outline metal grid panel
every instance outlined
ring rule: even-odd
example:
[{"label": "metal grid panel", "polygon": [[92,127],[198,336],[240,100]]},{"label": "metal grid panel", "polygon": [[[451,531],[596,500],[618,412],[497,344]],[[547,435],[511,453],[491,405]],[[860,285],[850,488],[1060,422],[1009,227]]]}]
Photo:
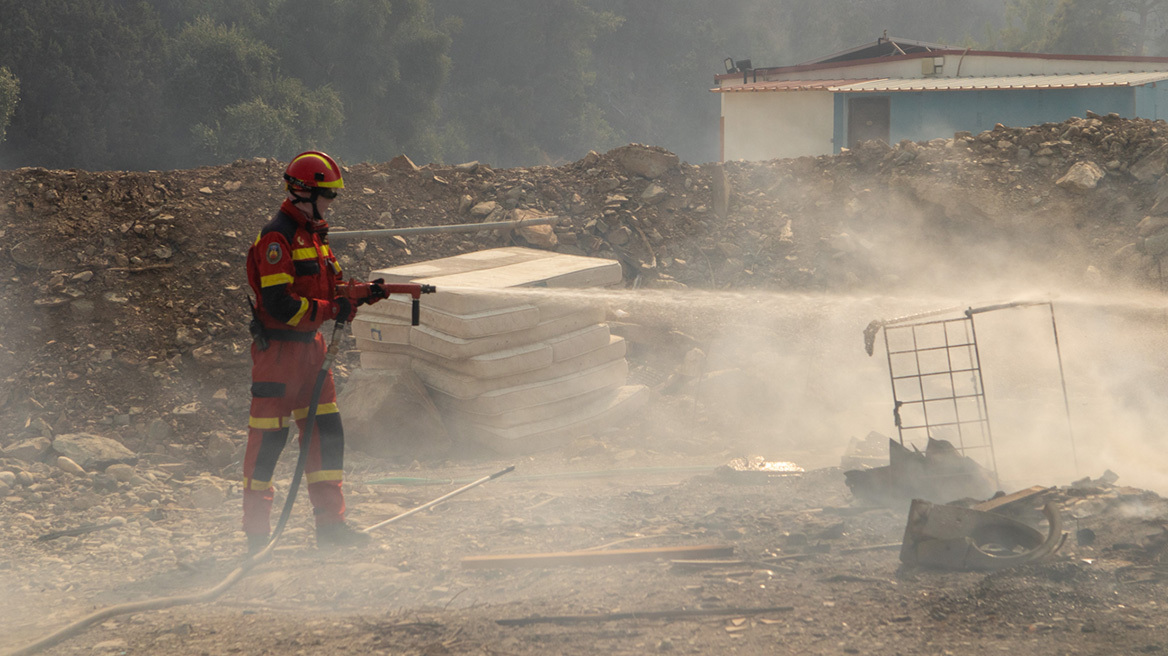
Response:
[{"label": "metal grid panel", "polygon": [[972,316],[967,317],[885,327],[884,334],[894,401],[895,421],[901,443],[930,437],[949,441],[962,453],[997,471],[974,326]]}]

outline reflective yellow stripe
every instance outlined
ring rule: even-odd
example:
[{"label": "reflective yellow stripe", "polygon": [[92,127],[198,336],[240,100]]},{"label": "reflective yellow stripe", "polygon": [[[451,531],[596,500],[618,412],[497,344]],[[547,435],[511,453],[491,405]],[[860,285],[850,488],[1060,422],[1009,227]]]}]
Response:
[{"label": "reflective yellow stripe", "polygon": [[287,323],[291,326],[297,326],[300,321],[306,313],[309,307],[309,300],[301,298],[301,308]]},{"label": "reflective yellow stripe", "polygon": [[316,259],[318,253],[316,247],[312,247],[306,248],[293,249],[292,256],[294,260],[301,260]]},{"label": "reflective yellow stripe", "polygon": [[311,484],[324,481],[343,481],[343,470],[321,470],[321,471],[306,473],[305,476],[307,483]]},{"label": "reflective yellow stripe", "polygon": [[321,252],[323,256],[328,257],[331,253],[330,247],[326,244],[325,244],[321,246]]},{"label": "reflective yellow stripe", "polygon": [[273,430],[285,427],[284,418],[269,418],[249,417],[249,427],[264,430]]},{"label": "reflective yellow stripe", "polygon": [[263,491],[272,488],[272,481],[257,481],[259,480],[245,478],[244,488],[256,491]]},{"label": "reflective yellow stripe", "polygon": [[258,244],[260,241],[263,235],[262,231],[258,233],[256,238],[255,239],[254,244]]},{"label": "reflective yellow stripe", "polygon": [[336,274],[340,274],[341,272],[341,268],[338,261],[334,260],[332,262],[332,266]]},{"label": "reflective yellow stripe", "polygon": [[263,288],[287,284],[292,284],[294,280],[291,274],[281,273],[279,274],[274,274],[261,277],[261,287]]},{"label": "reflective yellow stripe", "polygon": [[[336,404],[337,403],[323,403],[318,405],[317,415],[319,416],[329,414],[334,414],[340,412]],[[295,420],[305,419],[308,414],[308,408],[302,408],[293,411],[292,416]]]}]

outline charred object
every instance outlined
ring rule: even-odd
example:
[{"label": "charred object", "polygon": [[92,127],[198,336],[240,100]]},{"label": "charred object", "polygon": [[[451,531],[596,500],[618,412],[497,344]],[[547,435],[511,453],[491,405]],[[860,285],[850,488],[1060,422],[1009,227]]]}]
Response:
[{"label": "charred object", "polygon": [[942,502],[965,498],[985,499],[995,492],[994,475],[971,458],[961,455],[953,445],[946,441],[929,438],[925,451],[921,452],[914,446],[911,450],[889,438],[889,465],[883,467],[845,471],[845,482],[855,497],[875,504],[901,507],[904,502],[914,498]]}]

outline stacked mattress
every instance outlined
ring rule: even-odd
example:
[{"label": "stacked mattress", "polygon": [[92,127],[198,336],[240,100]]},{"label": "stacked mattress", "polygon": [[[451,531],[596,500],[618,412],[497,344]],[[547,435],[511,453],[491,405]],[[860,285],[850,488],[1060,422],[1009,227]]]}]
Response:
[{"label": "stacked mattress", "polygon": [[352,324],[364,369],[410,367],[427,386],[452,431],[505,453],[528,452],[553,446],[616,423],[642,406],[647,399],[646,387],[626,384],[625,341],[609,333],[604,305],[579,288],[609,286],[621,282],[621,266],[615,261],[515,247],[488,250],[377,271],[370,276],[392,282],[415,282],[436,285],[438,293],[422,296],[421,326],[410,326],[410,298],[395,296],[362,310]]}]

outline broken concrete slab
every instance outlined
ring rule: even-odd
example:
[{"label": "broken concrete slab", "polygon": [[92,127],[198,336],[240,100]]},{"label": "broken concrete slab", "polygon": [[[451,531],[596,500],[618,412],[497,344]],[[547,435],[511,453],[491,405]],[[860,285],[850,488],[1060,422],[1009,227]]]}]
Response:
[{"label": "broken concrete slab", "polygon": [[617,360],[622,360],[626,352],[626,342],[617,336],[609,336],[609,343],[603,346],[563,360],[549,362],[538,368],[506,376],[496,377],[468,374],[455,371],[444,366],[447,362],[432,362],[418,358],[412,362],[413,369],[427,386],[455,399],[471,399],[491,391],[544,381],[573,374]]}]

